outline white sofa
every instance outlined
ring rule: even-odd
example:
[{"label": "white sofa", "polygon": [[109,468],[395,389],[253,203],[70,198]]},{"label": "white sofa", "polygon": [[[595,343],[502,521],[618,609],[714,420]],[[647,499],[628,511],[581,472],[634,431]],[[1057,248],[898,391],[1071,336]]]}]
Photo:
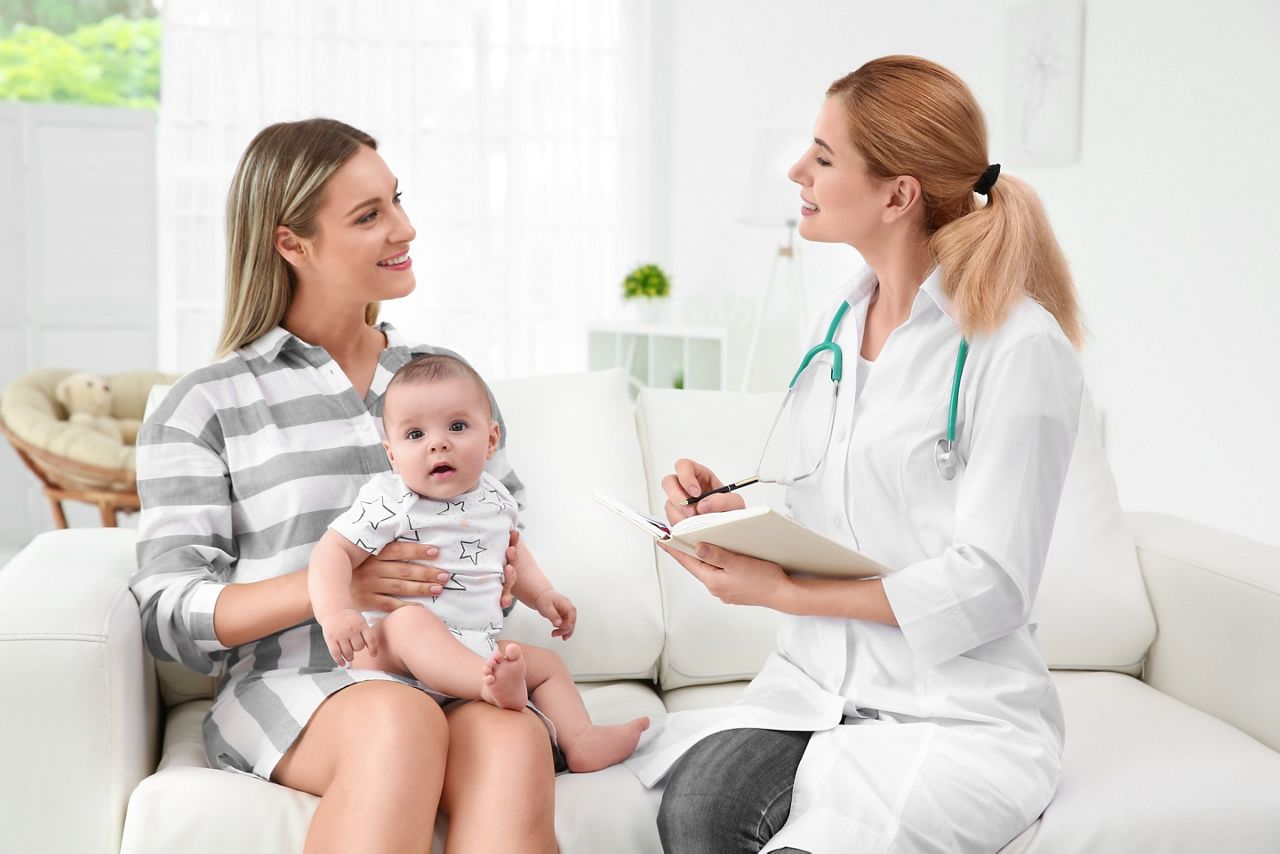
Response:
[{"label": "white sofa", "polygon": [[[1061,789],[1039,822],[1004,848],[1008,852],[1278,852],[1280,846],[1280,550],[1164,515],[1123,514],[1087,407],[1037,608],[1038,636],[1065,706],[1068,734]],[[133,531],[80,529],[43,534],[0,572],[0,721],[8,738],[0,784],[0,852],[298,852],[317,799],[247,776],[208,769],[199,734],[212,683],[173,664],[156,665],[142,647],[137,606],[126,586],[134,566]],[[769,611],[720,605],[646,539],[588,498],[593,489],[659,507],[658,480],[677,456],[693,456],[730,477],[748,470],[779,398],[773,395],[643,390],[633,405],[618,371],[501,382],[494,387],[510,428],[510,458],[528,485],[527,539],[542,564],[580,608],[579,630],[571,642],[553,644],[572,667],[595,718],[605,721],[732,702],[772,648],[776,617]],[[562,852],[658,852],[654,818],[659,800],[622,767],[558,778],[555,816]],[[551,645],[544,626],[528,609],[517,609],[507,636]],[[752,498],[778,504],[781,496],[762,487]]]}]

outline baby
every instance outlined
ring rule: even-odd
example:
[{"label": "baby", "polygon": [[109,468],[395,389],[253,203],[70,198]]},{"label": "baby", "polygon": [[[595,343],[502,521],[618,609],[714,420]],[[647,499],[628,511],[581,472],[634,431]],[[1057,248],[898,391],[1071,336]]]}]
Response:
[{"label": "baby", "polygon": [[[568,671],[557,655],[545,649],[496,640],[504,622],[500,600],[509,535],[516,522],[516,502],[500,481],[483,469],[498,447],[500,426],[493,418],[485,384],[472,368],[452,356],[417,356],[398,371],[389,384],[384,401],[385,449],[394,471],[375,475],[361,490],[355,505],[332,523],[312,552],[308,581],[314,611],[333,659],[340,665],[408,674],[434,691],[453,697],[482,700],[504,709],[522,710],[530,700],[554,724],[558,743],[572,772],[594,771],[619,762],[631,754],[650,721],[645,716],[617,726],[594,726]],[[411,604],[388,613],[356,611],[349,590],[352,568],[397,538],[438,546],[437,567],[451,576],[438,597],[405,597]],[[519,573],[512,593],[558,625],[553,633],[566,639],[573,633],[576,611],[535,566]]]}]

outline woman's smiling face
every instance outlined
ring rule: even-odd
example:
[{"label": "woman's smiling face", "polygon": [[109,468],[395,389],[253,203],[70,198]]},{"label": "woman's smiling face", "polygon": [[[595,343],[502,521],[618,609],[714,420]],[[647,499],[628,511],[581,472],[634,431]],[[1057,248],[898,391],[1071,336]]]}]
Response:
[{"label": "woman's smiling face", "polygon": [[801,236],[811,241],[848,243],[859,249],[877,231],[886,202],[891,192],[890,184],[870,174],[865,161],[852,144],[843,106],[836,99],[828,98],[820,110],[814,127],[814,141],[806,152],[788,171],[788,178],[800,185],[801,215],[798,229]]},{"label": "woman's smiling face", "polygon": [[309,250],[304,261],[297,265],[299,282],[310,288],[323,289],[326,297],[340,304],[363,306],[373,302],[405,296],[415,288],[415,279],[408,251],[416,233],[401,205],[397,181],[377,151],[367,146],[361,146],[327,181],[316,217],[315,237],[302,241]]}]

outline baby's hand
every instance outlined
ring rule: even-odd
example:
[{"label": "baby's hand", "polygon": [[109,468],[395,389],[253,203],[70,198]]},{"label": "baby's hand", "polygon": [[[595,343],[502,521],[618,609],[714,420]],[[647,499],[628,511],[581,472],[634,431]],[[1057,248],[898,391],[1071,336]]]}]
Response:
[{"label": "baby's hand", "polygon": [[347,608],[334,612],[319,620],[326,644],[335,662],[340,666],[345,667],[354,662],[354,655],[367,647],[371,655],[377,656],[377,644],[375,632],[358,610]]},{"label": "baby's hand", "polygon": [[552,632],[552,637],[560,637],[565,640],[572,636],[576,623],[576,608],[570,599],[552,587],[538,595],[533,604],[537,611],[550,621],[555,627]]}]

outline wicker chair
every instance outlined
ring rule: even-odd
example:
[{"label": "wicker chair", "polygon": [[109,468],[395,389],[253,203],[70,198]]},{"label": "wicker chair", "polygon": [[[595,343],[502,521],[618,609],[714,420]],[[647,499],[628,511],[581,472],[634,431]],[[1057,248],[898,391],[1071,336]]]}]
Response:
[{"label": "wicker chair", "polygon": [[[119,512],[137,512],[140,508],[136,487],[135,448],[84,426],[67,422],[67,412],[53,395],[58,382],[73,371],[65,370],[45,370],[31,373],[8,385],[0,399],[0,429],[22,460],[41,483],[58,528],[69,527],[61,502],[69,499],[98,506],[103,527],[116,527]],[[151,386],[172,383],[176,376],[154,372],[132,372],[108,376],[113,392],[113,417],[141,419]]]}]

